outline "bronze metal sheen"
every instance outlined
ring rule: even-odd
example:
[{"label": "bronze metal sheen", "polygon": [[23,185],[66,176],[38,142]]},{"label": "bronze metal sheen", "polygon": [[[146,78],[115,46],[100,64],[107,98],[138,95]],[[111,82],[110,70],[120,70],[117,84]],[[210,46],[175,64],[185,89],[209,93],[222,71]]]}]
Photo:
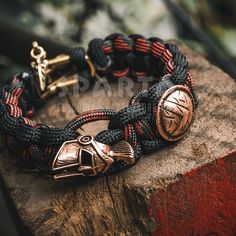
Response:
[{"label": "bronze metal sheen", "polygon": [[95,176],[106,172],[116,160],[122,160],[129,164],[133,164],[135,160],[134,157],[134,151],[130,144],[125,141],[120,141],[115,144],[111,146],[95,141],[92,136],[84,135],[85,136],[80,136],[75,140],[67,141],[63,143],[56,156],[52,164],[52,170],[55,172],[54,179],[58,179],[75,176]]},{"label": "bronze metal sheen", "polygon": [[[35,40],[32,44],[32,48],[30,52],[31,58],[31,67],[36,79],[37,79],[36,84],[36,90],[38,93],[39,97],[43,99],[50,95],[54,94],[59,89],[64,87],[73,85],[78,83],[78,78],[69,78],[65,75],[60,76],[56,77],[54,72],[64,66],[70,64],[70,56],[66,54],[61,54],[51,59],[47,59],[47,54],[43,47],[39,46]],[[90,70],[91,77],[94,77],[96,72],[93,64],[88,56],[86,54],[85,60]]]},{"label": "bronze metal sheen", "polygon": [[181,85],[177,85],[168,89],[161,97],[157,107],[156,120],[157,129],[159,133],[165,140],[170,141],[175,141],[181,139],[186,133],[194,119],[194,110],[195,110],[193,97],[191,93],[187,87]]}]

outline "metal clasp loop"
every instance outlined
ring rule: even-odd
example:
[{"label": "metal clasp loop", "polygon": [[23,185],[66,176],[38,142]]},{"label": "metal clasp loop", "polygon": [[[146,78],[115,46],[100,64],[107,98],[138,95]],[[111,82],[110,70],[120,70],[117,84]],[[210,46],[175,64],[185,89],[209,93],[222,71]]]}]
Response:
[{"label": "metal clasp loop", "polygon": [[[40,98],[43,99],[47,97],[56,93],[59,88],[70,86],[78,82],[77,78],[68,79],[65,75],[61,76],[55,75],[58,70],[69,65],[71,61],[69,55],[65,54],[61,54],[49,60],[47,58],[47,54],[43,47],[38,45],[38,44],[35,40],[32,44],[32,48],[30,52],[31,60],[31,67],[37,80],[36,83],[36,89]],[[85,59],[87,63],[90,70],[91,77],[95,77],[95,68],[93,64],[90,60],[86,54]]]}]

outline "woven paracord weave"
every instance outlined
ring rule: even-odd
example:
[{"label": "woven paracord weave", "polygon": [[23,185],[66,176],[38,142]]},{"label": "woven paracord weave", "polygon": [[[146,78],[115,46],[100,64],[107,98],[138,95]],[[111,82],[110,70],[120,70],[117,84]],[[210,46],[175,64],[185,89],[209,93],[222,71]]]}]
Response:
[{"label": "woven paracord weave", "polygon": [[[131,75],[137,77],[152,76],[155,78],[160,78],[167,74],[172,75],[168,78],[157,82],[146,91],[140,91],[132,97],[128,106],[120,111],[117,112],[110,109],[104,109],[89,111],[80,115],[67,124],[65,128],[57,128],[47,124],[38,124],[30,119],[34,112],[41,102],[36,93],[33,85],[35,77],[30,73],[23,73],[13,76],[5,85],[0,94],[0,126],[1,132],[10,150],[23,160],[28,162],[35,166],[49,166],[63,142],[77,138],[78,134],[77,129],[87,123],[99,120],[110,120],[108,130],[101,131],[95,138],[96,140],[106,144],[111,144],[121,140],[125,140],[131,144],[135,152],[136,161],[139,160],[143,153],[151,152],[167,144],[156,131],[154,117],[156,106],[161,96],[167,89],[176,84],[188,86],[194,97],[197,105],[197,99],[194,93],[192,76],[188,69],[188,63],[185,56],[181,54],[179,50],[175,45],[165,42],[158,38],[154,37],[147,39],[140,35],[133,35],[127,36],[117,33],[109,36],[104,39],[93,39],[89,44],[89,48],[88,53],[92,61],[96,66],[98,74],[105,76],[110,79],[118,78]],[[85,52],[83,48],[76,48],[71,51],[71,63],[75,63],[78,67],[79,76],[83,76],[89,79],[90,75],[85,62]],[[124,161],[114,162],[112,167],[108,170],[107,174],[123,170],[127,166]]]}]

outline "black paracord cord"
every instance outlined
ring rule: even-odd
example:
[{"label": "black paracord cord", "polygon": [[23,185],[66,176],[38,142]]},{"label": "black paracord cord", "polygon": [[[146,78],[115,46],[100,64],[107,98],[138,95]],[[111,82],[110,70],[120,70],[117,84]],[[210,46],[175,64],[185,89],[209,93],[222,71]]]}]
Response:
[{"label": "black paracord cord", "polygon": [[[77,129],[82,127],[84,124],[98,120],[109,120],[108,130],[105,130],[96,135],[95,140],[105,144],[113,144],[121,140],[127,141],[132,147],[135,153],[135,161],[139,160],[143,153],[152,152],[169,143],[156,131],[155,116],[156,108],[160,99],[167,90],[176,85],[183,85],[193,94],[195,106],[198,102],[193,89],[193,82],[191,74],[188,69],[188,63],[186,57],[180,53],[179,49],[175,45],[165,42],[158,38],[154,37],[147,39],[140,35],[133,35],[127,36],[115,33],[103,39],[93,39],[89,44],[88,54],[96,68],[98,75],[104,75],[109,79],[118,79],[121,77],[132,75],[136,77],[152,76],[157,78],[157,82],[146,91],[140,91],[132,97],[128,106],[120,111],[117,112],[110,109],[102,109],[90,111],[79,115],[65,126],[65,128],[57,128],[47,124],[37,124],[30,119],[34,111],[42,102],[34,88],[35,75],[31,73],[23,73],[13,76],[4,87],[0,95],[0,122],[1,134],[3,135],[10,150],[16,154],[21,156],[23,160],[29,160],[37,165],[40,164],[47,166],[51,163],[61,145],[66,141],[76,139],[78,135]],[[70,53],[70,60],[77,68],[79,76],[82,76],[89,80],[91,75],[86,64],[86,55],[84,49],[80,48],[75,48]],[[112,166],[106,171],[106,174],[117,172],[122,170],[127,167],[127,163],[122,160],[114,162]],[[168,74],[171,76],[162,80],[158,79]]]}]

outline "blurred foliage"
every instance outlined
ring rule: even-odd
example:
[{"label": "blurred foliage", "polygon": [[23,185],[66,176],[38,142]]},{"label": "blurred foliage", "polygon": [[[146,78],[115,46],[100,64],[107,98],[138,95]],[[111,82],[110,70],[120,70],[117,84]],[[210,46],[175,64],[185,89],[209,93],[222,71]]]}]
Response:
[{"label": "blurred foliage", "polygon": [[[1,0],[0,5],[0,15],[7,15],[7,17],[14,16],[16,22],[31,30],[36,33],[46,37],[57,37],[57,39],[73,45],[74,42],[78,42],[83,43],[84,39],[88,39],[88,36],[99,35],[102,37],[114,31],[121,31],[125,33],[136,33],[141,32],[144,34],[160,31],[160,37],[167,35],[176,36],[175,31],[175,24],[169,17],[170,14],[165,7],[161,0],[131,0],[127,1],[123,0],[54,0],[13,0],[9,2],[8,0]],[[160,24],[165,31],[159,29]],[[144,12],[148,12],[148,14],[143,14]],[[103,30],[104,34],[100,35]],[[92,23],[94,27],[90,27]],[[164,22],[165,27],[162,26]]]},{"label": "blurred foliage", "polygon": [[[53,39],[71,46],[80,44],[85,47],[88,40],[92,37],[104,36],[115,31],[121,31],[125,33],[141,33],[145,35],[157,35],[162,38],[180,38],[192,48],[205,54],[204,48],[196,39],[170,16],[170,13],[163,4],[163,0],[130,0],[128,1],[122,0],[28,0],[0,0],[0,20],[6,18],[44,37]],[[225,54],[229,56],[236,62],[236,48],[234,44],[236,37],[236,29],[235,25],[236,19],[236,1],[232,0],[172,0],[182,6],[191,17],[200,27],[205,33],[213,39]]]},{"label": "blurred foliage", "polygon": [[0,14],[2,18],[6,18],[9,20],[13,20],[12,17],[14,17],[14,22],[34,32],[42,36],[49,37],[57,37],[58,40],[65,41],[69,44],[75,41],[79,42],[81,39],[80,34],[81,36],[82,26],[85,21],[85,19],[89,19],[102,5],[99,0],[88,0],[90,1],[82,0],[15,0],[1,0],[0,5]]},{"label": "blurred foliage", "polygon": [[0,55],[0,86],[4,84],[7,79],[8,79],[10,75],[17,73],[20,71],[24,71],[28,69],[24,67],[24,66],[16,64],[16,63],[12,61],[8,58]]},{"label": "blurred foliage", "polygon": [[[178,0],[178,1],[193,19],[207,35],[209,35],[218,46],[225,54],[229,56],[236,62],[236,49],[235,45],[236,37],[236,29],[235,25],[236,19],[236,1],[232,0],[223,0],[225,1],[219,0]],[[184,36],[188,37],[187,32]]]}]

